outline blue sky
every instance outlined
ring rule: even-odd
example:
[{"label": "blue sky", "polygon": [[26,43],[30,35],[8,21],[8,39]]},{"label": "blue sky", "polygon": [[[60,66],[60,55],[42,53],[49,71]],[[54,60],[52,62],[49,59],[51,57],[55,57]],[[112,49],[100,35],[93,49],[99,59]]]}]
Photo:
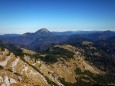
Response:
[{"label": "blue sky", "polygon": [[0,0],[0,33],[22,33],[20,34],[27,32],[34,32],[41,28],[47,28],[51,31],[67,31],[88,30],[115,30],[115,0]]}]

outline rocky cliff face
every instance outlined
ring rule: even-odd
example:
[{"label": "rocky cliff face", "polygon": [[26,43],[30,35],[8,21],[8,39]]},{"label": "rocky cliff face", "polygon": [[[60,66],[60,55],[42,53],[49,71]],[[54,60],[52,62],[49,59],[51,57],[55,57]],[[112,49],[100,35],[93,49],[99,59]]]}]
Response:
[{"label": "rocky cliff face", "polygon": [[[14,54],[10,52],[6,49],[4,50],[6,51],[1,51],[0,62],[0,68],[1,66],[0,75],[0,82],[1,86],[4,85],[4,86],[17,85],[21,86],[28,85],[32,86],[35,85],[42,85],[47,86],[49,85],[47,81],[44,76],[37,71],[31,66],[22,60],[20,56],[19,58],[17,55],[17,58]],[[23,57],[26,58],[26,56]]]}]

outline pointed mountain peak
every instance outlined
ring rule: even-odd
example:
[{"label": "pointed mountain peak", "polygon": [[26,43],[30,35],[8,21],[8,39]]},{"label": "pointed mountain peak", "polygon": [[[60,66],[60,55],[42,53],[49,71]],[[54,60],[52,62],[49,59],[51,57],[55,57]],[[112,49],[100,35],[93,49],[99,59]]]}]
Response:
[{"label": "pointed mountain peak", "polygon": [[43,28],[39,30],[35,33],[49,33],[51,31],[47,30],[49,29]]}]

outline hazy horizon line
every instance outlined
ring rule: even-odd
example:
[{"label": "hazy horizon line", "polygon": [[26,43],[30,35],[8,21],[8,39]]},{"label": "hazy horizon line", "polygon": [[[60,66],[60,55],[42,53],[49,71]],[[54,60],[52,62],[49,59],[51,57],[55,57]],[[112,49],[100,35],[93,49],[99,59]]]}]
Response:
[{"label": "hazy horizon line", "polygon": [[[115,30],[108,30],[110,29],[106,30],[72,30],[60,31],[51,31],[46,28],[48,31],[53,32],[61,32],[59,33],[63,32],[61,33],[66,32],[84,32],[82,31],[86,32],[84,31],[95,32],[100,32],[103,31],[101,32],[106,31],[110,31],[114,32]],[[0,35],[15,34],[17,34],[21,35],[27,33],[34,33],[40,30],[39,28],[37,31],[31,32],[27,31],[29,32],[19,33],[0,33]],[[41,27],[41,29],[42,29],[42,28]]]}]

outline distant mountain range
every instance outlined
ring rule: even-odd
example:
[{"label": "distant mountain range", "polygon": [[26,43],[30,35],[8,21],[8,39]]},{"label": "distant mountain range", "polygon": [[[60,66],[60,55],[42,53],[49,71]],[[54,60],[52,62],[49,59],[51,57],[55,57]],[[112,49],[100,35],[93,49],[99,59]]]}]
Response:
[{"label": "distant mountain range", "polygon": [[[108,31],[110,30],[106,31],[74,31],[58,32],[51,32],[45,28],[43,28],[39,30],[34,33],[27,33],[20,35],[16,34],[12,34],[0,35],[0,40],[9,42],[9,43],[13,44],[17,44],[21,46],[25,47],[29,49],[40,51],[42,51],[44,46],[46,47],[50,46],[57,44],[69,43],[75,41],[73,42],[89,41],[89,40],[91,41],[106,40],[110,38],[115,36],[115,32],[113,31]],[[46,50],[48,48],[44,49]]]}]

